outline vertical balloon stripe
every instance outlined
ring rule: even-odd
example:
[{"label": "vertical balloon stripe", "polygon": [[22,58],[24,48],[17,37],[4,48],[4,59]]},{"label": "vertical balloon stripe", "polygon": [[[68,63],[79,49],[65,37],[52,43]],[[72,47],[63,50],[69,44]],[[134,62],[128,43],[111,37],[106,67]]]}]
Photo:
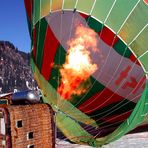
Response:
[{"label": "vertical balloon stripe", "polygon": [[129,59],[138,65],[141,66],[139,62],[135,56],[136,55],[131,54],[129,58]]},{"label": "vertical balloon stripe", "polygon": [[132,54],[132,53],[128,47],[124,44],[124,42],[119,39],[117,43],[115,44],[113,48],[122,56],[129,58]]},{"label": "vertical balloon stripe", "polygon": [[95,19],[91,17],[87,18],[86,20],[90,28],[92,28],[95,32],[99,33],[103,27],[103,26],[100,22]]},{"label": "vertical balloon stripe", "polygon": [[127,47],[123,41],[119,39],[115,45],[113,47],[120,55],[130,59],[132,61],[138,65],[140,65],[139,61],[138,63],[136,56],[135,58],[135,54],[134,56],[133,54],[129,48]]},{"label": "vertical balloon stripe", "polygon": [[33,31],[33,58],[36,62],[36,51],[37,45],[36,47],[37,43],[36,32],[36,25]]},{"label": "vertical balloon stripe", "polygon": [[79,13],[83,18],[87,19],[89,16],[86,14],[79,12]]},{"label": "vertical balloon stripe", "polygon": [[28,14],[27,16],[27,20],[28,26],[30,37],[32,36],[32,27],[31,23],[32,23],[29,19]]},{"label": "vertical balloon stripe", "polygon": [[49,82],[56,90],[59,84],[59,80],[60,74],[59,69],[62,65],[63,64],[65,63],[66,53],[66,52],[62,46],[60,44],[59,47],[57,49],[56,54],[54,58],[54,64],[52,68],[52,70],[50,76]]},{"label": "vertical balloon stripe", "polygon": [[50,76],[51,70],[54,64],[54,59],[56,52],[57,48],[59,44],[58,40],[57,40],[52,31],[49,25],[46,33],[45,41],[44,46],[43,52],[44,50],[43,56],[42,67],[41,72],[45,79],[48,81]]},{"label": "vertical balloon stripe", "polygon": [[33,7],[32,9],[33,5],[33,0],[25,0],[24,2],[26,10],[27,15],[28,29],[29,27],[30,38],[32,35],[32,15]]},{"label": "vertical balloon stripe", "polygon": [[47,22],[46,22],[45,18],[41,19],[37,24],[39,23],[38,29],[39,27],[38,31],[37,40],[37,47],[36,62],[38,67],[41,71],[42,62],[43,54],[44,49],[43,51],[45,38],[46,37],[46,33],[48,26]]},{"label": "vertical balloon stripe", "polygon": [[110,46],[114,46],[114,43],[115,45],[118,40],[119,40],[117,36],[115,36],[115,35],[109,28],[105,27],[104,26],[101,32],[100,37],[104,42]]},{"label": "vertical balloon stripe", "polygon": [[33,0],[33,25],[35,25],[39,20],[40,18],[41,20],[41,0]]},{"label": "vertical balloon stripe", "polygon": [[[40,26],[40,22],[39,22],[34,26],[36,27],[34,27],[36,31],[35,30],[36,34],[36,43],[33,39],[34,46],[36,47],[36,50],[35,61],[37,61],[37,52],[38,48],[37,50],[38,45],[39,35]],[[36,64],[37,64],[37,63],[36,62]]]},{"label": "vertical balloon stripe", "polygon": [[79,12],[79,13],[86,21],[89,27],[95,31],[95,32],[99,33],[102,29],[104,25],[97,20],[90,16],[86,14]]},{"label": "vertical balloon stripe", "polygon": [[29,18],[29,21],[32,21],[32,5],[33,1],[31,0],[26,0],[24,1],[26,10]]}]

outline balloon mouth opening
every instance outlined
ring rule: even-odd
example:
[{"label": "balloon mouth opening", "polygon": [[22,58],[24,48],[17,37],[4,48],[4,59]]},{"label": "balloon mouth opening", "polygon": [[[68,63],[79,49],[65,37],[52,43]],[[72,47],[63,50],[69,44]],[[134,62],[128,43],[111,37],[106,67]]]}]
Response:
[{"label": "balloon mouth opening", "polygon": [[[136,77],[136,71],[140,70],[141,76],[143,72],[141,65],[136,57],[131,50],[121,38],[114,32],[108,27],[103,24],[93,17],[91,17],[84,13],[78,11],[74,12],[73,11],[65,10],[63,14],[61,11],[56,11],[49,15],[45,18],[52,32],[51,37],[53,33],[60,46],[61,54],[64,60],[61,65],[53,64],[52,68],[58,68],[60,73],[57,91],[60,95],[62,99],[68,100],[72,102],[78,97],[82,100],[80,97],[87,96],[87,94],[93,87],[97,81],[101,85],[106,86],[113,92],[119,90],[116,95],[119,95],[126,99],[126,95],[131,94],[128,99],[134,102],[138,101],[139,97],[133,98],[143,90],[143,84],[145,81],[145,76]],[[92,69],[92,71],[88,74],[87,68],[88,70]],[[91,43],[90,45],[86,44],[86,41]],[[93,47],[94,51],[91,51],[90,47]],[[96,82],[95,83],[91,81],[93,78]],[[83,76],[88,76],[84,79]],[[62,19],[62,26],[61,23],[61,17]],[[94,43],[95,45],[91,44]]]}]

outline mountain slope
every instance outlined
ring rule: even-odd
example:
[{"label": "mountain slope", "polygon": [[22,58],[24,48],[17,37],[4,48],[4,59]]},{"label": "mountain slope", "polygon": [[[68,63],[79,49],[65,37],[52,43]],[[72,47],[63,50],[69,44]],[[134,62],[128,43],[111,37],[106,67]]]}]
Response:
[{"label": "mountain slope", "polygon": [[21,90],[19,91],[30,89],[34,89],[38,86],[37,85],[33,78],[30,66],[29,65],[29,54],[18,50],[13,44],[7,41],[0,41],[0,94],[2,93],[6,93],[14,91],[14,89]]}]

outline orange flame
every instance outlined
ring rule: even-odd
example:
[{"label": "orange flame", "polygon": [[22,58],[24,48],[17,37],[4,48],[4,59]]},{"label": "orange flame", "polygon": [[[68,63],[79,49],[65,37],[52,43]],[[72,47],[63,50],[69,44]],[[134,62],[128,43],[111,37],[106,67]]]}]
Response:
[{"label": "orange flame", "polygon": [[82,87],[82,85],[81,84],[87,80],[97,69],[98,68],[97,65],[92,62],[90,55],[90,50],[94,51],[93,52],[97,51],[97,39],[96,37],[97,35],[93,30],[82,25],[79,25],[76,29],[74,38],[68,41],[69,48],[68,51],[65,64],[63,64],[61,70],[60,68],[61,79],[61,83],[58,89],[59,94],[65,99],[67,100],[71,98],[71,95],[79,95],[85,92],[86,91],[86,87]]}]

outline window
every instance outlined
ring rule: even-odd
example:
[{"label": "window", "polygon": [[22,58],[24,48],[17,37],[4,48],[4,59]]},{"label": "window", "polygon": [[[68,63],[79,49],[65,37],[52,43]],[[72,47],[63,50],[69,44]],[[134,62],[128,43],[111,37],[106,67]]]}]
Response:
[{"label": "window", "polygon": [[0,118],[0,134],[2,135],[6,135],[6,129],[5,131],[6,126],[5,123],[5,119],[4,118]]},{"label": "window", "polygon": [[2,145],[5,146],[6,146],[6,141],[4,140],[2,140]]},{"label": "window", "polygon": [[27,148],[34,148],[34,145],[28,145]]},{"label": "window", "polygon": [[27,138],[28,140],[33,139],[33,132],[28,132],[27,134]]},{"label": "window", "polygon": [[16,123],[16,127],[18,128],[21,128],[22,126],[22,120],[18,120]]}]

